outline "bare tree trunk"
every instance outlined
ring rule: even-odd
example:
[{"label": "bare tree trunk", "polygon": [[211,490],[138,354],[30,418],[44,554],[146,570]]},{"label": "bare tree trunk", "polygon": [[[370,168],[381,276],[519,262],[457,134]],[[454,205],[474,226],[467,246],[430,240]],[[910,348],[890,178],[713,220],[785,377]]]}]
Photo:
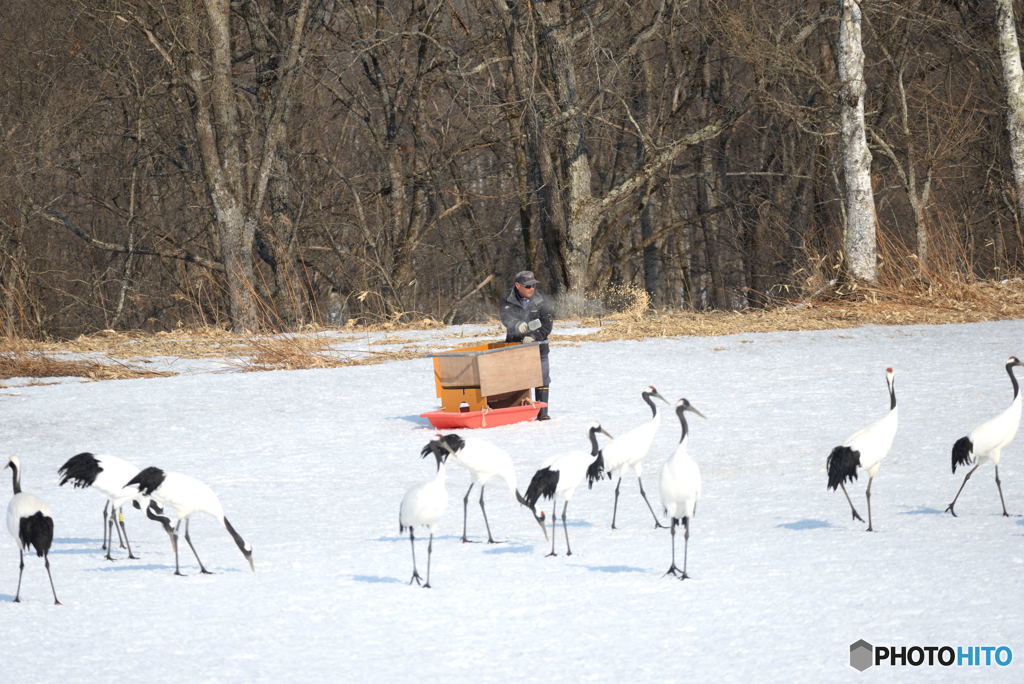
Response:
[{"label": "bare tree trunk", "polygon": [[[274,46],[276,54],[268,59],[274,62],[275,74],[269,97],[261,98],[259,125],[244,125],[235,78],[231,3],[227,0],[201,0],[205,11],[205,22],[182,9],[181,18],[187,27],[184,46],[174,34],[165,44],[154,32],[159,20],[152,27],[136,16],[135,20],[171,70],[176,80],[186,85],[190,103],[190,110],[209,196],[213,207],[221,262],[224,268],[229,312],[233,328],[240,331],[257,329],[260,325],[256,279],[253,261],[256,228],[266,200],[271,177],[276,169],[279,150],[285,142],[287,115],[305,34],[305,26],[311,0],[300,0],[295,7],[290,36],[281,36]],[[257,11],[255,7],[246,7],[247,12]],[[260,33],[255,36],[258,47]],[[288,239],[281,241],[287,247]]]},{"label": "bare tree trunk", "polygon": [[261,254],[264,254],[273,272],[276,316],[288,326],[296,326],[308,320],[304,306],[305,280],[302,276],[296,247],[295,224],[296,218],[291,199],[292,187],[286,139],[293,98],[287,97],[275,102],[281,82],[282,53],[278,46],[288,41],[285,11],[262,12],[259,3],[254,0],[248,0],[240,6],[254,47],[257,72],[257,95],[267,135],[273,144],[271,161],[266,190],[268,212],[261,215],[257,237],[262,244]]},{"label": "bare tree trunk", "polygon": [[1010,154],[1016,194],[1018,221],[1024,220],[1024,72],[1022,68],[1014,17],[1012,0],[995,0],[997,16],[998,46],[1002,64],[1007,104],[1007,126],[1010,144]]},{"label": "bare tree trunk", "polygon": [[[716,141],[712,139],[703,142],[700,147],[700,174],[697,180],[698,189],[697,196],[698,213],[702,216],[701,223],[705,248],[707,272],[711,282],[710,295],[710,307],[715,308],[729,308],[729,302],[724,279],[720,237],[721,205],[719,191],[720,179],[715,158]],[[702,40],[701,47],[701,90],[700,107],[702,119],[707,120],[712,108],[713,90],[718,86],[712,74],[710,46]]]},{"label": "bare tree trunk", "polygon": [[540,56],[536,50],[535,41],[529,38],[538,33],[533,26],[536,17],[520,3],[493,0],[503,24],[507,51],[511,59],[511,89],[514,94],[509,100],[525,103],[523,112],[510,112],[508,117],[513,132],[518,132],[517,138],[523,141],[519,153],[523,160],[522,189],[519,200],[521,214],[525,215],[524,232],[529,225],[531,234],[524,236],[527,260],[532,270],[539,271],[538,265],[530,261],[535,255],[534,247],[538,235],[543,246],[546,259],[546,270],[552,289],[561,290],[568,281],[566,262],[566,230],[560,198],[557,192],[558,178],[551,161],[552,155],[547,146],[548,134],[544,112],[545,104],[536,100],[536,82]]},{"label": "bare tree trunk", "polygon": [[[725,126],[722,122],[712,123],[696,132],[665,144],[640,168],[634,171],[601,196],[595,196],[592,185],[592,164],[587,142],[585,113],[576,72],[577,48],[591,29],[585,13],[573,15],[564,3],[533,3],[532,38],[524,36],[527,45],[535,45],[536,60],[544,65],[533,78],[541,78],[543,88],[531,87],[529,91],[536,100],[525,103],[528,107],[552,110],[552,106],[536,93],[543,93],[550,98],[556,111],[551,111],[549,120],[544,122],[547,136],[556,136],[547,148],[556,157],[564,204],[562,215],[565,223],[564,240],[564,286],[573,301],[584,302],[586,289],[590,284],[594,242],[600,223],[613,206],[645,188],[653,176],[674,160],[684,149],[720,135]],[[665,10],[664,4],[650,23],[639,30],[621,58],[628,58],[662,22]]]},{"label": "bare tree trunk", "polygon": [[135,117],[135,143],[132,155],[132,168],[130,176],[127,215],[125,220],[127,235],[127,245],[128,249],[114,313],[109,325],[112,329],[118,327],[124,315],[124,306],[133,278],[135,267],[135,224],[139,168],[142,154],[143,133],[141,103]]},{"label": "bare tree trunk", "polygon": [[566,25],[558,3],[542,3],[535,6],[541,24],[540,41],[545,50],[555,96],[564,124],[557,138],[566,203],[566,284],[568,292],[582,299],[587,286],[592,243],[600,217],[592,195],[590,158],[587,145],[572,48],[571,25]]},{"label": "bare tree trunk", "polygon": [[859,0],[840,0],[840,23],[838,47],[838,69],[841,86],[840,99],[846,198],[845,202],[846,218],[844,241],[846,264],[849,275],[858,280],[875,282],[877,275],[875,207],[871,179],[871,153],[867,145],[864,112],[864,97],[866,89],[864,78],[864,54],[861,39],[861,13]]},{"label": "bare tree trunk", "polygon": [[16,337],[41,332],[29,326],[32,306],[29,299],[28,270],[28,256],[25,246],[25,237],[28,231],[26,218],[23,213],[12,211],[12,220],[6,230],[0,231],[0,293],[3,301],[3,313],[0,330],[0,337]]},{"label": "bare tree trunk", "polygon": [[222,261],[226,271],[229,311],[234,329],[241,331],[257,329],[258,323],[252,257],[255,221],[246,215],[243,159],[239,118],[231,76],[232,56],[229,4],[227,0],[204,0],[208,22],[210,78],[204,77],[205,68],[200,59],[200,39],[198,25],[190,34],[188,81],[195,100],[195,127],[217,223]]}]

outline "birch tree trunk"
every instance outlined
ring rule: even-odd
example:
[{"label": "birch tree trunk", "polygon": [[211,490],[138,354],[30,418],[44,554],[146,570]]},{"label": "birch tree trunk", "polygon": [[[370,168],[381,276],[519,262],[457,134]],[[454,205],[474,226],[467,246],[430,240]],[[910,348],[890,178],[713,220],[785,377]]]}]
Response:
[{"label": "birch tree trunk", "polygon": [[844,228],[845,257],[848,274],[855,279],[874,283],[877,277],[875,210],[871,179],[871,154],[867,144],[864,111],[864,97],[866,89],[864,78],[864,55],[861,37],[861,13],[859,0],[840,0],[840,22],[838,48],[838,70],[841,87],[840,98],[844,172],[846,191],[845,204],[846,224]]},{"label": "birch tree trunk", "polygon": [[1007,102],[1007,124],[1010,146],[1010,155],[1014,178],[1018,217],[1018,221],[1024,220],[1024,80],[1012,6],[1012,0],[995,0],[997,19],[998,45],[1002,64]]}]

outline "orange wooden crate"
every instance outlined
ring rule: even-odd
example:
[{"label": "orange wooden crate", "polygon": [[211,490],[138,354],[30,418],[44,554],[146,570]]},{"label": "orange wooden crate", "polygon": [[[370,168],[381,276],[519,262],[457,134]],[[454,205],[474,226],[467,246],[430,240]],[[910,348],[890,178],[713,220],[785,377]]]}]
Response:
[{"label": "orange wooden crate", "polygon": [[464,403],[470,411],[501,408],[490,404],[499,402],[502,406],[530,404],[530,390],[542,384],[539,344],[502,343],[485,344],[450,350],[432,355],[433,360],[436,392],[442,403],[442,412],[460,412]]}]

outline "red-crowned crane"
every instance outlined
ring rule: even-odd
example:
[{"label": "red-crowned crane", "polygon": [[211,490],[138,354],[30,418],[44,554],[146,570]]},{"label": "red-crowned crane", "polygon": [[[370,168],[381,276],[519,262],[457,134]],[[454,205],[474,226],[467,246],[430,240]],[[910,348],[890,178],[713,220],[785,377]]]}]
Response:
[{"label": "red-crowned crane", "polygon": [[616,529],[617,508],[622,477],[631,472],[636,475],[641,494],[654,519],[655,528],[666,527],[660,521],[649,501],[642,483],[642,463],[649,451],[661,421],[661,415],[651,398],[656,398],[667,404],[669,403],[654,386],[648,386],[641,396],[652,411],[652,418],[640,425],[606,443],[602,449],[601,461],[593,465],[588,473],[588,486],[592,487],[594,481],[600,479],[593,474],[600,468],[611,478],[617,478],[611,528]]},{"label": "red-crowned crane", "polygon": [[[471,477],[471,481],[463,499],[463,529],[461,541],[465,543],[469,541],[467,534],[468,502],[471,491],[476,484],[480,486],[479,504],[482,512],[488,536],[488,543],[496,543],[490,530],[484,502],[484,487],[495,476],[501,478],[519,501],[522,497],[517,486],[517,477],[511,457],[506,451],[489,442],[476,437],[460,438],[452,434],[441,439],[448,439],[452,461],[468,470]],[[544,530],[544,521],[537,519],[540,526]],[[458,441],[452,439],[454,436]]]},{"label": "red-crowned crane", "polygon": [[48,556],[53,540],[54,524],[52,515],[46,503],[30,493],[23,492],[21,488],[21,467],[19,458],[12,455],[5,467],[12,469],[13,489],[13,496],[7,508],[7,526],[10,533],[17,543],[19,551],[19,581],[14,602],[20,602],[20,589],[24,566],[24,550],[34,547],[38,556],[43,558],[51,586],[55,605],[62,605],[55,592]]},{"label": "red-crowned crane", "polygon": [[871,505],[871,485],[882,461],[889,452],[897,431],[898,423],[898,414],[894,383],[894,372],[892,368],[886,368],[886,378],[890,400],[890,411],[882,418],[858,431],[845,440],[842,445],[835,447],[827,458],[826,467],[828,478],[828,488],[834,490],[837,486],[842,488],[850,505],[853,519],[863,522],[853,505],[843,481],[857,479],[858,467],[867,470],[869,477],[866,494],[869,517],[867,531],[873,531]]},{"label": "red-crowned crane", "polygon": [[[662,467],[659,487],[665,513],[669,515],[672,547],[672,560],[669,570],[664,574],[678,576],[682,581],[688,578],[687,569],[688,541],[690,534],[690,526],[702,489],[701,473],[698,464],[688,452],[688,425],[684,414],[688,411],[704,418],[703,414],[689,403],[688,399],[680,398],[674,407],[681,426],[681,438],[673,454]],[[681,573],[675,563],[675,542],[676,528],[679,523],[684,526],[684,564]]]},{"label": "red-crowned crane", "polygon": [[1003,412],[976,428],[967,436],[962,437],[955,442],[952,451],[952,470],[954,474],[959,465],[967,465],[975,461],[974,466],[966,475],[953,501],[945,510],[956,516],[954,506],[967,481],[979,466],[987,460],[993,463],[995,471],[995,479],[1001,502],[1003,515],[1008,517],[999,476],[999,465],[1002,451],[1012,440],[1016,434],[1020,423],[1022,402],[1018,381],[1013,372],[1013,368],[1024,364],[1014,356],[1010,356],[1004,366],[1013,386],[1013,401]]},{"label": "red-crowned crane", "polygon": [[552,532],[551,536],[552,548],[548,556],[556,556],[555,545],[557,514],[556,500],[560,498],[563,502],[562,518],[566,544],[566,555],[572,555],[568,534],[566,516],[567,504],[571,500],[576,489],[587,475],[588,469],[601,455],[601,449],[598,444],[596,436],[598,432],[610,436],[597,422],[589,427],[588,434],[591,445],[591,452],[574,451],[548,459],[534,475],[525,495],[519,502],[532,510],[538,521],[543,521],[544,513],[536,514],[536,504],[541,497],[551,499],[552,505]]},{"label": "red-crowned crane", "polygon": [[208,485],[190,476],[180,473],[168,472],[156,467],[146,467],[126,483],[126,487],[136,487],[141,494],[152,499],[163,509],[170,509],[178,520],[172,531],[168,519],[153,514],[153,506],[148,506],[146,512],[147,516],[161,523],[170,538],[175,557],[175,575],[183,576],[180,570],[177,543],[181,521],[185,522],[185,538],[199,564],[202,574],[213,574],[205,568],[192,543],[189,532],[190,517],[196,513],[205,513],[213,517],[224,526],[244,556],[253,572],[252,547],[242,538],[225,516],[223,507],[217,496]]},{"label": "red-crowned crane", "polygon": [[131,503],[141,497],[137,491],[127,488],[123,486],[140,471],[138,467],[118,457],[84,452],[71,457],[58,470],[61,486],[71,482],[74,488],[93,488],[106,498],[103,514],[104,531],[102,548],[107,551],[106,559],[112,561],[112,531],[116,529],[122,542],[122,548],[127,546],[128,558],[135,559],[125,527],[122,506]]},{"label": "red-crowned crane", "polygon": [[430,588],[430,570],[433,538],[437,525],[447,508],[448,503],[447,496],[445,462],[453,451],[462,447],[463,439],[454,433],[444,436],[438,436],[427,444],[421,451],[421,456],[434,455],[437,469],[434,477],[411,487],[407,490],[401,502],[399,511],[400,533],[408,527],[413,559],[413,574],[408,584],[415,582],[419,585],[423,578],[419,575],[416,563],[414,530],[418,527],[426,527],[429,533],[427,575],[423,588]]}]

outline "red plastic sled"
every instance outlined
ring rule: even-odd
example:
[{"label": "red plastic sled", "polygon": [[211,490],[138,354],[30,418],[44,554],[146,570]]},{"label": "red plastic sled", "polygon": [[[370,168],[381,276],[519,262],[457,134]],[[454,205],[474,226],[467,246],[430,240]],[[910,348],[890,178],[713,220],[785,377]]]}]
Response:
[{"label": "red plastic sled", "polygon": [[534,402],[525,405],[472,411],[465,407],[459,412],[452,412],[437,410],[424,413],[420,416],[427,418],[433,426],[439,429],[486,428],[534,420],[541,408],[547,406],[546,402]]}]

